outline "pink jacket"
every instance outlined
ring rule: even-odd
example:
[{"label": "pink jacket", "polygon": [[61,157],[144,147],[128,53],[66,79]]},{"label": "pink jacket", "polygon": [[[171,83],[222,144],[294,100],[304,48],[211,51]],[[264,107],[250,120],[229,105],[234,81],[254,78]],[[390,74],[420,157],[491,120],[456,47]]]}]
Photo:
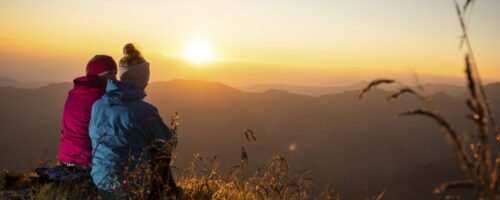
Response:
[{"label": "pink jacket", "polygon": [[101,98],[105,91],[106,85],[106,81],[97,76],[86,76],[77,78],[74,81],[74,88],[70,90],[66,101],[64,107],[62,126],[62,132],[59,151],[59,160],[64,163],[68,163],[80,165],[91,165],[92,148],[88,130],[88,126],[90,121],[92,108],[93,103]]}]

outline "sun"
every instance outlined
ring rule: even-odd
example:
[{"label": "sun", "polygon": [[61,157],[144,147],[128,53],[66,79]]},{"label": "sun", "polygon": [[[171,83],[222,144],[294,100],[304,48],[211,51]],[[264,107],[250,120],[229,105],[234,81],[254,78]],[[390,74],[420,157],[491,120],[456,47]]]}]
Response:
[{"label": "sun", "polygon": [[199,39],[195,39],[197,40],[193,40],[186,45],[182,53],[182,57],[188,61],[195,64],[202,64],[210,62],[214,60],[215,58],[214,52],[213,50],[207,42]]}]

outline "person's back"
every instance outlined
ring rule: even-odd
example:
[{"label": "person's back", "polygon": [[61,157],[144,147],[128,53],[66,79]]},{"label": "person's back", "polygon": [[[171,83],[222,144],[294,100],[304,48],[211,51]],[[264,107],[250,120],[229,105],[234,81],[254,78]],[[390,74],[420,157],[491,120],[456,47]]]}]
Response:
[{"label": "person's back", "polygon": [[101,190],[110,193],[121,186],[123,180],[126,168],[133,170],[138,162],[151,162],[151,157],[150,152],[144,149],[149,146],[156,140],[169,140],[172,135],[169,128],[163,122],[156,108],[142,100],[146,96],[143,90],[136,89],[131,83],[109,80],[107,84],[106,94],[93,105],[92,116],[89,127],[89,132],[92,142],[93,154],[91,175],[96,186]]},{"label": "person's back", "polygon": [[98,80],[101,78],[95,78],[81,77],[74,80],[75,87],[70,91],[64,107],[62,132],[59,155],[59,160],[64,163],[82,165],[91,165],[91,148],[90,139],[88,136],[88,124],[90,120],[90,115],[93,103],[97,100],[101,98],[105,91],[105,80]]},{"label": "person's back", "polygon": [[97,55],[88,62],[87,67],[87,72],[86,76],[81,77],[74,79],[74,88],[69,91],[64,107],[60,145],[58,157],[60,162],[67,166],[91,166],[91,145],[88,131],[88,127],[91,116],[92,105],[96,101],[105,93],[106,81],[109,77],[112,79],[116,77],[116,64],[111,57],[103,55]]}]

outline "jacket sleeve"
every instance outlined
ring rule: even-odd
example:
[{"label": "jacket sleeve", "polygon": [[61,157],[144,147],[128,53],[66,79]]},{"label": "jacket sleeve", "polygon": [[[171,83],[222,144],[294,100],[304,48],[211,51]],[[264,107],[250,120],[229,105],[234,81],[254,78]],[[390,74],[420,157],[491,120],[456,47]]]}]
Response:
[{"label": "jacket sleeve", "polygon": [[[154,112],[154,114],[153,115],[142,120],[140,127],[140,128],[146,137],[147,143],[156,145],[157,147],[161,147],[166,142],[172,143],[171,138],[172,140],[172,135],[173,135],[171,130],[163,121],[158,112]],[[176,144],[172,144],[170,145],[174,145]]]}]

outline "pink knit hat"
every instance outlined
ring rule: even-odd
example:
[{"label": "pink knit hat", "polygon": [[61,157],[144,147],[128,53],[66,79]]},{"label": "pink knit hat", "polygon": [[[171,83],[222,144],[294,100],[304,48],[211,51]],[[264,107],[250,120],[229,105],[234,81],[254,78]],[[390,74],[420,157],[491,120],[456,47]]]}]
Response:
[{"label": "pink knit hat", "polygon": [[87,75],[99,75],[100,73],[112,70],[117,70],[117,65],[115,61],[114,61],[112,57],[105,55],[95,55],[88,63],[86,69]]}]

